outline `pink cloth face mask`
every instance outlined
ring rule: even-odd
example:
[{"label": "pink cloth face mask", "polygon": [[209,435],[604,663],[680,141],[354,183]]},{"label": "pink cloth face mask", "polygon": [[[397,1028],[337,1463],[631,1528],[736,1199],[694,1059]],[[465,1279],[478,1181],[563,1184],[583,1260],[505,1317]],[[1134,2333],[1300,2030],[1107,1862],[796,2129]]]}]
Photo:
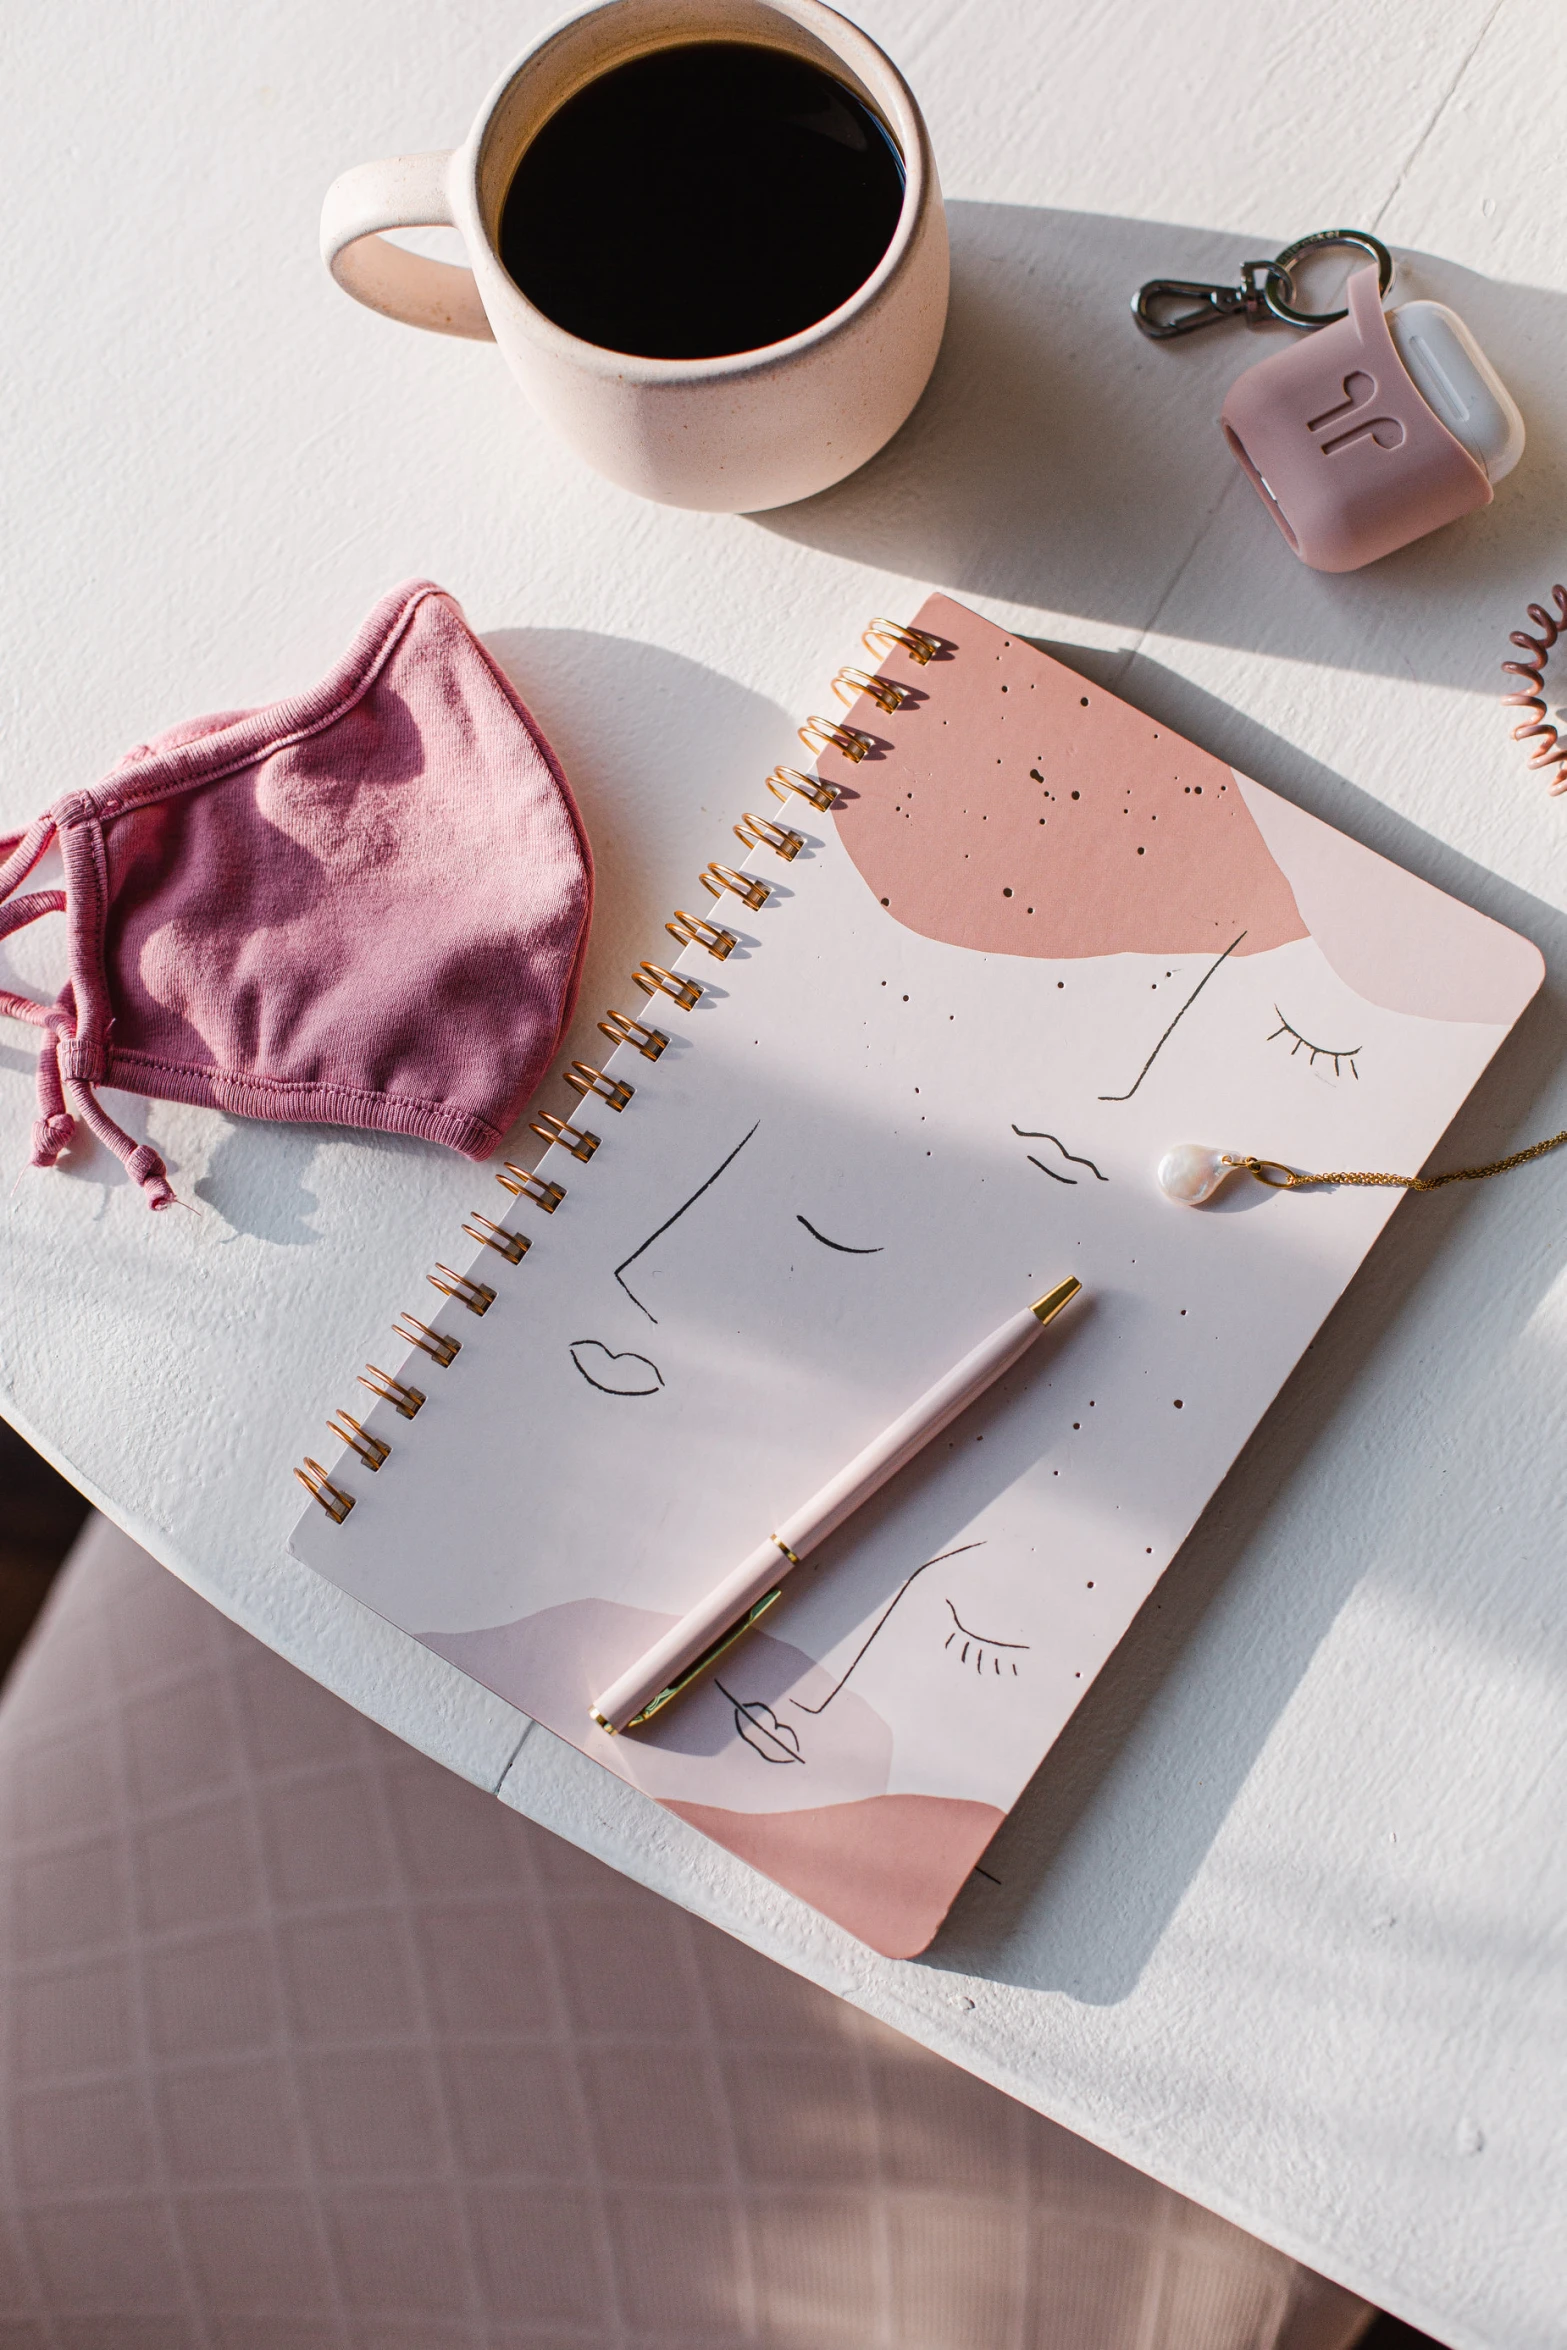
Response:
[{"label": "pink cloth face mask", "polygon": [[[66,914],[69,976],[52,1005],[0,989],[0,1011],[43,1029],[32,1165],[52,1166],[81,1122],[122,1160],[155,1209],[175,1200],[161,1157],[123,1132],[95,1098],[102,1084],[272,1121],[314,1121],[416,1135],[480,1159],[491,1153],[545,1072],[575,1002],[593,900],[590,850],[569,787],[543,736],[450,597],[429,582],[412,582],[380,601],[337,669],[313,692],[261,709],[194,720],[130,752],[101,784],[64,795],[21,835],[0,840],[0,939],[52,911]],[[54,843],[64,862],[64,887],[14,894]]]}]

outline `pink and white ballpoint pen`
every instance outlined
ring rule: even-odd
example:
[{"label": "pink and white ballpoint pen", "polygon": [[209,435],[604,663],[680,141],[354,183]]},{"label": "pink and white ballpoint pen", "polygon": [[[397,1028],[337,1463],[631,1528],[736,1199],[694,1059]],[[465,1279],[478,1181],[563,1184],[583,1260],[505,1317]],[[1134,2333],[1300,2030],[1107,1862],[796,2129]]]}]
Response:
[{"label": "pink and white ballpoint pen", "polygon": [[732,1647],[780,1597],[786,1575],[1024,1354],[1082,1286],[1070,1277],[1008,1320],[968,1354],[791,1516],[605,1691],[590,1711],[599,1728],[614,1734],[650,1720]]}]

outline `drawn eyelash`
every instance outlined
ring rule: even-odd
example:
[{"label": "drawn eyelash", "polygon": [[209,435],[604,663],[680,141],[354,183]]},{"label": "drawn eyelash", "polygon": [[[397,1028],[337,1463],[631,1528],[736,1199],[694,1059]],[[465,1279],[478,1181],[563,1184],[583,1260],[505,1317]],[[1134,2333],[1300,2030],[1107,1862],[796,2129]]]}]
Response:
[{"label": "drawn eyelash", "polygon": [[[957,1660],[961,1664],[967,1664],[973,1651],[976,1672],[983,1674],[988,1658],[993,1674],[1000,1675],[1003,1667],[998,1651],[1025,1653],[1030,1644],[1001,1641],[976,1634],[962,1623],[951,1601],[947,1599],[945,1603],[952,1618],[954,1628],[943,1644],[945,1649],[951,1649],[954,1643],[961,1638],[963,1644]],[[1010,1654],[1008,1659],[1012,1676],[1017,1677],[1018,1667]]]},{"label": "drawn eyelash", "polygon": [[1294,1040],[1291,1049],[1291,1057],[1295,1057],[1303,1048],[1309,1054],[1308,1066],[1314,1069],[1319,1059],[1331,1061],[1335,1078],[1346,1066],[1358,1082],[1357,1057],[1363,1047],[1333,1049],[1313,1044],[1298,1031],[1275,1003],[1274,1010],[1281,1025],[1269,1034],[1268,1042],[1287,1035]]},{"label": "drawn eyelash", "polygon": [[930,1567],[984,1545],[984,1540],[959,1546],[924,1562],[908,1575],[885,1607],[853,1659],[825,1698],[818,1705],[807,1705],[792,1696],[786,1701],[804,1713],[821,1714],[842,1690],[914,1582]]}]

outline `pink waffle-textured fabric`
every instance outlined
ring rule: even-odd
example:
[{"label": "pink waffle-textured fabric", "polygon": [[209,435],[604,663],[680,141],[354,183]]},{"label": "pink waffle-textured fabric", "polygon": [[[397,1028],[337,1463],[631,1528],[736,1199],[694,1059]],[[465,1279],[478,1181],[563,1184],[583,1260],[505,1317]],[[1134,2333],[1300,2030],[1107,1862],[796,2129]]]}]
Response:
[{"label": "pink waffle-textured fabric", "polygon": [[0,2350],[1351,2350],[1373,2314],[1360,2300],[554,1837],[391,1737],[276,1657],[98,1519],[85,1536],[0,1704]]},{"label": "pink waffle-textured fabric", "polygon": [[[162,1158],[124,1133],[95,1097],[102,1084],[268,1120],[315,1121],[415,1135],[480,1159],[492,1152],[546,1069],[575,1000],[592,906],[589,845],[563,773],[527,710],[443,590],[416,580],[379,602],[338,667],[315,690],[268,707],[195,719],[131,751],[101,784],[64,794],[24,834],[0,841],[0,938],[51,911],[67,915],[68,977],[53,1005],[0,991],[0,1010],[44,1029],[32,1164],[53,1165],[81,1122],[121,1158],[155,1209],[174,1201]],[[64,887],[14,894],[53,844],[63,857]]]}]

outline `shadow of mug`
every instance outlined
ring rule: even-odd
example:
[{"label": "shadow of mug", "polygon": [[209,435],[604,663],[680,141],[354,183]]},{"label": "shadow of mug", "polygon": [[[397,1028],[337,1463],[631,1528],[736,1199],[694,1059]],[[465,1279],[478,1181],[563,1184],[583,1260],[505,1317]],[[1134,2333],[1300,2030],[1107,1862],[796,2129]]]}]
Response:
[{"label": "shadow of mug", "polygon": [[1137,632],[1166,618],[1180,637],[1338,668],[1498,690],[1498,664],[1528,596],[1540,593],[1567,529],[1567,452],[1556,424],[1555,334],[1539,332],[1540,314],[1564,310],[1562,294],[1498,283],[1428,255],[1401,255],[1392,299],[1415,293],[1449,303],[1469,325],[1523,409],[1531,441],[1491,506],[1355,574],[1320,579],[1294,560],[1225,445],[1216,420],[1231,381],[1290,337],[1290,328],[1223,325],[1167,345],[1145,341],[1130,316],[1130,296],[1151,276],[1236,279],[1242,259],[1271,251],[1281,240],[1094,215],[959,200],[948,204],[953,276],[948,328],[932,381],[906,426],[874,460],[830,491],[757,519],[761,526],[800,543],[965,592]]}]

